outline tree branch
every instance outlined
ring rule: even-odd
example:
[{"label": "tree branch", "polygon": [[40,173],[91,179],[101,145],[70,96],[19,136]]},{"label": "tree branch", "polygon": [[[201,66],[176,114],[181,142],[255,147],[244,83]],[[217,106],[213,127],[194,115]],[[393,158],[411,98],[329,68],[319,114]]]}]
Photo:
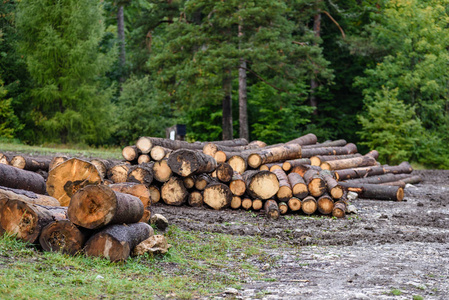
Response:
[{"label": "tree branch", "polygon": [[250,69],[241,67],[238,68],[244,69],[252,73],[253,74],[263,82],[268,85],[277,90],[281,92],[284,92],[290,95],[290,93],[289,92],[278,87],[270,83],[264,79],[258,74],[254,71]]},{"label": "tree branch", "polygon": [[343,30],[335,19],[326,11],[321,11],[325,14],[330,18],[339,29],[341,32],[343,39],[345,39],[345,34]]}]

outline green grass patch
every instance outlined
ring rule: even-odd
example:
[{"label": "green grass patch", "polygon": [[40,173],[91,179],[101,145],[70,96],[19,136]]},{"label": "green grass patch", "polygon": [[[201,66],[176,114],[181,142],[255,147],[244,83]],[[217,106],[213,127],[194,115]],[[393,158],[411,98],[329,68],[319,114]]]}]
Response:
[{"label": "green grass patch", "polygon": [[86,257],[84,255],[70,256],[59,253],[42,252],[34,245],[20,241],[6,235],[0,238],[0,299],[96,299],[100,298],[135,299],[149,299],[167,296],[178,299],[189,299],[201,296],[210,296],[222,291],[229,287],[239,288],[248,280],[266,280],[258,261],[266,261],[266,250],[285,246],[274,243],[274,239],[265,239],[258,237],[245,237],[222,234],[184,231],[174,226],[170,226],[166,236],[172,247],[165,256],[153,256],[147,255],[129,259],[125,262],[112,263],[105,259]]},{"label": "green grass patch", "polygon": [[402,291],[398,289],[392,289],[390,292],[392,295],[397,296],[401,295],[402,293]]}]

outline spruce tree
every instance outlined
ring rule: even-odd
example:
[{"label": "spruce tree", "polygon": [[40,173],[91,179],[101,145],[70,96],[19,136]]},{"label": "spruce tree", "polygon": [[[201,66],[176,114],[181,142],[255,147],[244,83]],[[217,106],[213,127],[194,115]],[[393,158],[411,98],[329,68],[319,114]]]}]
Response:
[{"label": "spruce tree", "polygon": [[99,45],[104,33],[104,21],[102,15],[101,1],[85,0],[23,0],[19,3],[17,15],[17,27],[22,38],[20,49],[25,57],[28,70],[34,82],[29,97],[30,104],[33,108],[33,119],[37,128],[43,131],[41,139],[48,141],[61,142],[73,142],[100,143],[105,141],[111,133],[110,118],[112,109],[109,100],[109,94],[99,87],[97,79],[107,71],[111,64],[111,55],[100,52]]}]

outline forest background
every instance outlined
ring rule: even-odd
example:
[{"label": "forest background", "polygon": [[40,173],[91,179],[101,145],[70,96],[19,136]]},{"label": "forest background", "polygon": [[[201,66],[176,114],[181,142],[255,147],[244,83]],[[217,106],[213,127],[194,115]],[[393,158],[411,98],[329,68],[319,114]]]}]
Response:
[{"label": "forest background", "polygon": [[187,140],[215,140],[242,137],[272,144],[286,141],[313,131],[321,140],[342,138],[358,144],[361,152],[377,148],[382,162],[392,164],[407,160],[432,168],[449,168],[449,0],[258,0],[252,1],[220,0],[122,0],[1,0],[0,6],[0,137],[4,140],[14,140],[28,144],[85,144],[95,146],[121,146],[134,143],[139,136],[165,136],[165,128],[177,124],[187,124]]}]

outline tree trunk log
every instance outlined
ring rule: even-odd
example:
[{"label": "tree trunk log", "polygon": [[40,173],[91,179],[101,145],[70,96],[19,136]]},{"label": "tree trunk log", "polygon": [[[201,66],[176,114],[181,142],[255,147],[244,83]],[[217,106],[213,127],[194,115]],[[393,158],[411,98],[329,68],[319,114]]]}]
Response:
[{"label": "tree trunk log", "polygon": [[310,159],[310,164],[313,166],[319,166],[323,163],[327,161],[339,160],[357,157],[361,157],[362,155],[359,153],[354,153],[356,154],[338,155],[324,155],[312,156]]},{"label": "tree trunk log", "polygon": [[[242,174],[246,171],[247,167],[247,160],[248,154],[241,154],[237,155],[233,155],[228,157],[227,163],[231,166],[234,171],[239,173]],[[226,154],[225,154],[226,156],[228,155]]]},{"label": "tree trunk log", "polygon": [[395,186],[391,186],[375,184],[365,184],[345,182],[340,182],[341,185],[349,191],[356,192],[359,196],[359,198],[369,199],[384,200],[402,201],[404,197],[404,191],[402,187]]},{"label": "tree trunk log", "polygon": [[232,199],[232,194],[228,186],[221,183],[210,183],[205,189],[203,193],[204,204],[205,203],[212,208],[218,210],[230,206]]},{"label": "tree trunk log", "polygon": [[334,202],[330,196],[326,194],[325,194],[318,198],[317,202],[318,210],[321,214],[326,215],[331,214],[333,210],[334,206]]},{"label": "tree trunk log", "polygon": [[346,145],[348,145],[347,144],[346,140],[341,139],[339,140],[331,141],[327,141],[323,143],[318,143],[309,145],[305,145],[301,148],[306,149],[318,148],[329,147],[342,147]]},{"label": "tree trunk log", "polygon": [[151,149],[150,154],[151,158],[156,161],[159,161],[167,157],[172,151],[171,149],[162,147],[163,146],[155,146]]},{"label": "tree trunk log", "polygon": [[[246,145],[236,146],[227,146],[218,144],[215,142],[209,142],[211,143],[206,143],[203,148],[203,153],[208,155],[214,157],[215,155],[218,151],[227,152],[237,152],[235,153],[242,152],[248,150],[260,149],[261,147],[257,144]],[[230,141],[234,141],[236,140],[232,140]]]},{"label": "tree trunk log", "polygon": [[334,205],[334,207],[332,211],[332,216],[338,218],[344,218],[345,216],[346,207],[346,203],[343,201],[337,201]]},{"label": "tree trunk log", "polygon": [[128,171],[127,180],[125,181],[130,182],[141,183],[147,185],[145,186],[149,186],[153,181],[153,167],[154,163],[146,163],[148,164],[143,164],[131,166]]},{"label": "tree trunk log", "polygon": [[311,169],[317,170],[319,173],[322,169],[319,167],[308,165],[298,165],[291,169],[290,173],[296,173],[303,177],[305,173],[306,172]]},{"label": "tree trunk log", "polygon": [[140,199],[144,207],[144,214],[140,221],[141,222],[147,222],[151,216],[150,207],[152,203],[151,195],[149,189],[143,184],[128,182],[124,183],[112,184],[108,186],[113,190],[117,192],[131,195],[136,197]]},{"label": "tree trunk log", "polygon": [[258,168],[262,164],[274,162],[283,160],[287,160],[296,159],[301,157],[301,146],[297,144],[288,144],[290,145],[284,144],[286,145],[270,148],[271,149],[261,150],[260,152],[249,155],[247,162],[252,168]]},{"label": "tree trunk log", "polygon": [[209,184],[215,180],[213,179],[212,179],[210,175],[206,174],[201,174],[197,176],[195,182],[195,188],[200,191],[203,191],[207,186]]},{"label": "tree trunk log", "polygon": [[89,162],[92,164],[97,168],[102,179],[108,178],[107,177],[107,171],[119,163],[109,160],[97,159],[93,159]]},{"label": "tree trunk log", "polygon": [[168,181],[163,184],[161,191],[161,197],[166,204],[171,205],[179,206],[185,203],[188,196],[188,192],[184,186],[182,179],[174,176],[172,176]]},{"label": "tree trunk log", "polygon": [[32,243],[36,242],[43,228],[53,221],[58,220],[67,219],[67,208],[58,206],[45,206],[25,201],[17,200],[5,200],[1,206],[0,217],[0,223],[2,231],[28,242]]},{"label": "tree trunk log", "polygon": [[320,172],[316,170],[312,169],[311,169],[304,173],[304,180],[307,185],[310,195],[317,197],[323,195],[326,190],[326,184],[324,180],[320,175]]},{"label": "tree trunk log", "polygon": [[152,231],[151,227],[145,223],[142,222],[138,223],[123,225],[112,225],[107,227],[98,233],[92,236],[86,243],[85,250],[86,255],[93,256],[104,257],[114,262],[119,261],[124,261],[129,257],[132,250],[136,246],[143,241],[147,239]]},{"label": "tree trunk log", "polygon": [[188,199],[188,204],[193,207],[199,207],[203,206],[203,196],[201,192],[199,191],[193,191],[189,194]]},{"label": "tree trunk log", "polygon": [[292,188],[292,192],[293,196],[302,199],[306,197],[309,193],[307,185],[304,180],[302,176],[294,172],[292,172],[288,175],[288,179],[290,184]]},{"label": "tree trunk log", "polygon": [[139,150],[135,145],[131,145],[133,146],[127,146],[122,149],[122,155],[124,158],[126,160],[130,162],[137,162],[137,160],[140,154],[142,154]]},{"label": "tree trunk log", "polygon": [[49,171],[61,163],[62,163],[68,160],[69,158],[65,156],[54,156],[50,162],[49,167]]},{"label": "tree trunk log", "polygon": [[420,176],[416,175],[414,176],[410,176],[397,181],[382,183],[382,185],[386,185],[399,186],[403,188],[405,188],[406,184],[416,184],[422,182],[422,178]]},{"label": "tree trunk log", "polygon": [[246,190],[250,196],[254,198],[258,198],[264,200],[272,198],[278,192],[279,188],[279,182],[275,174],[268,171],[246,171],[242,176],[247,186]]},{"label": "tree trunk log", "polygon": [[285,143],[286,145],[291,144],[297,144],[302,146],[307,145],[312,145],[317,143],[317,138],[315,134],[311,133],[305,135],[292,140]]},{"label": "tree trunk log", "polygon": [[304,213],[308,215],[314,214],[318,207],[317,203],[314,197],[312,196],[308,196],[302,200],[301,201],[301,208]]},{"label": "tree trunk log", "polygon": [[369,176],[373,176],[390,173],[397,174],[405,173],[408,174],[414,170],[408,162],[403,162],[399,165],[395,166],[386,166],[388,165],[380,166],[367,167],[363,168],[349,169],[338,170],[334,172],[337,180],[340,181],[356,178],[361,178]]},{"label": "tree trunk log", "polygon": [[368,166],[372,166],[376,165],[377,161],[371,156],[360,156],[362,157],[357,157],[346,159],[340,160],[336,160],[323,162],[320,166],[323,170],[338,170],[351,168],[358,167]]},{"label": "tree trunk log", "polygon": [[285,172],[281,169],[277,169],[272,171],[276,176],[279,182],[279,189],[276,195],[279,200],[285,202],[289,200],[293,195],[292,188]]},{"label": "tree trunk log", "polygon": [[[36,204],[47,206],[61,206],[58,200],[52,197],[34,193],[35,192],[24,190],[16,189],[5,187],[0,186],[0,199],[2,198],[6,200],[18,200],[31,203]],[[0,203],[1,206],[1,200]]]},{"label": "tree trunk log", "polygon": [[151,157],[149,155],[145,154],[141,154],[141,156],[140,154],[137,160],[137,164],[143,164],[151,162]]},{"label": "tree trunk log", "polygon": [[241,197],[237,196],[233,196],[231,202],[232,203],[230,205],[232,209],[236,209],[240,208],[242,204],[242,200]]},{"label": "tree trunk log", "polygon": [[262,209],[263,208],[263,204],[262,200],[258,199],[253,199],[252,202],[252,209],[256,211],[258,211]]},{"label": "tree trunk log", "polygon": [[155,179],[159,182],[163,183],[169,180],[172,175],[172,171],[169,165],[168,166],[168,161],[167,159],[163,159],[154,163],[153,168],[153,173],[154,179]]},{"label": "tree trunk log", "polygon": [[275,220],[279,218],[280,214],[279,208],[277,202],[271,199],[265,202],[264,207],[265,213],[268,218],[273,219]]},{"label": "tree trunk log", "polygon": [[232,179],[229,185],[231,191],[233,195],[238,196],[243,196],[246,190],[246,184],[241,175],[240,173],[234,172],[233,175]]},{"label": "tree trunk log", "polygon": [[308,148],[302,149],[302,158],[309,158],[313,156],[322,155],[339,155],[352,154],[357,153],[357,148],[355,144],[351,143],[349,143],[342,147],[328,147]]},{"label": "tree trunk log", "polygon": [[183,178],[183,182],[186,189],[190,189],[194,187],[195,187],[196,180],[196,176],[194,175],[190,175],[192,176],[185,177]]},{"label": "tree trunk log", "polygon": [[11,160],[9,164],[20,169],[36,172],[39,170],[42,170],[48,172],[49,170],[49,166],[51,161],[50,159],[40,158],[27,157],[20,155],[16,155],[18,156],[14,156]]},{"label": "tree trunk log", "polygon": [[283,170],[282,165],[283,167],[283,162],[278,162],[280,163],[270,163],[261,165],[259,168],[260,171],[266,170],[271,171],[278,169]]},{"label": "tree trunk log", "polygon": [[241,206],[246,210],[248,210],[252,208],[252,200],[249,198],[244,198],[242,201]]},{"label": "tree trunk log", "polygon": [[187,150],[182,149],[172,152],[168,160],[168,164],[173,172],[181,176],[186,177],[193,174],[204,173],[208,173],[212,172],[216,169],[217,165],[215,159],[209,156],[197,151]]},{"label": "tree trunk log", "polygon": [[233,168],[227,163],[220,163],[216,169],[217,179],[222,182],[227,183],[231,181],[234,173]]},{"label": "tree trunk log", "polygon": [[2,164],[9,165],[11,160],[11,159],[12,158],[7,155],[3,153],[0,153],[0,164]]},{"label": "tree trunk log", "polygon": [[281,215],[283,215],[287,213],[289,209],[288,205],[284,202],[279,202],[278,205],[279,210]]},{"label": "tree trunk log", "polygon": [[68,208],[68,215],[70,220],[75,224],[84,228],[91,229],[97,229],[110,224],[133,223],[138,222],[142,217],[144,213],[144,205],[140,199],[132,195],[116,192],[110,187],[103,185],[90,185],[80,190],[74,194]]},{"label": "tree trunk log", "polygon": [[353,183],[361,183],[378,184],[392,182],[399,181],[406,178],[410,177],[410,175],[408,174],[398,174],[389,173],[385,174],[381,174],[383,175],[364,177],[366,178],[351,179],[344,182]]},{"label": "tree trunk log", "polygon": [[128,172],[131,166],[128,164],[120,164],[114,166],[107,171],[107,177],[115,183],[119,183],[126,182],[128,176]]},{"label": "tree trunk log", "polygon": [[295,197],[293,197],[287,201],[289,202],[287,203],[290,210],[294,212],[295,211],[299,211],[301,208],[301,200]]},{"label": "tree trunk log", "polygon": [[331,172],[326,170],[322,170],[320,173],[326,184],[327,190],[333,199],[339,199],[343,196],[344,192],[344,190],[338,183],[334,178]]},{"label": "tree trunk log", "polygon": [[36,173],[16,168],[15,167],[3,164],[0,164],[0,186],[31,191],[40,194],[46,194],[46,187],[44,178],[40,175]]},{"label": "tree trunk log", "polygon": [[71,221],[67,220],[60,220],[58,221],[54,221],[48,224],[42,231],[39,238],[39,242],[42,247],[44,251],[60,252],[66,254],[75,255],[82,252],[85,243],[89,236],[91,232],[81,229],[74,225]]},{"label": "tree trunk log", "polygon": [[150,196],[152,203],[153,204],[154,204],[160,201],[161,195],[159,187],[155,186],[156,185],[152,185],[149,187],[148,188],[150,192]]}]

